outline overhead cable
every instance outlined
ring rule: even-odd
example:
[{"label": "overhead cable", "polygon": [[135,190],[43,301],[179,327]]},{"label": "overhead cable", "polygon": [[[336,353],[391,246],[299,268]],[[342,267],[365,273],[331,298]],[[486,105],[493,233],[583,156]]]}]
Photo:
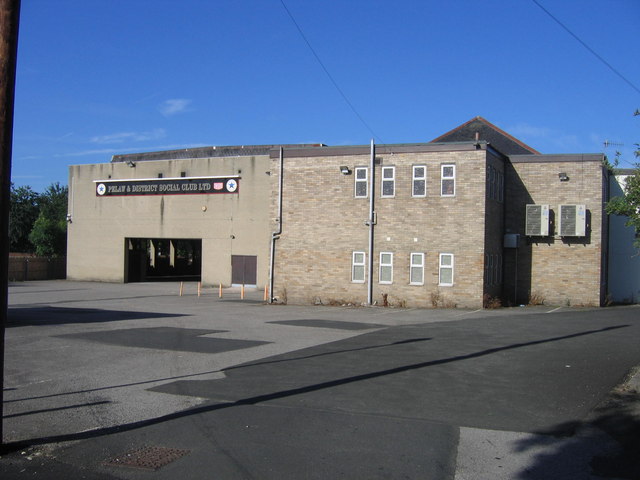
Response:
[{"label": "overhead cable", "polygon": [[567,32],[579,42],[584,47],[593,55],[598,59],[619,77],[636,91],[640,94],[640,89],[623,75],[615,68],[581,39],[575,34],[565,25],[557,18],[544,7],[536,0],[532,0],[532,1]]},{"label": "overhead cable", "polygon": [[281,3],[291,20],[296,27],[302,38],[325,73],[333,85],[353,112],[364,126],[368,129],[372,136],[382,142],[380,138],[373,130],[363,118],[339,86],[318,55],[312,46],[301,28],[284,2],[284,0],[280,0]]}]

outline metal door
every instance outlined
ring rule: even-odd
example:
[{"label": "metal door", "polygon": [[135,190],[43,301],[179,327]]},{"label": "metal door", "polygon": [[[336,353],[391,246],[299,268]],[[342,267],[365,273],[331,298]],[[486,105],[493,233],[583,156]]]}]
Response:
[{"label": "metal door", "polygon": [[231,259],[232,263],[232,285],[240,285],[255,286],[257,282],[257,256],[237,255],[232,255]]}]

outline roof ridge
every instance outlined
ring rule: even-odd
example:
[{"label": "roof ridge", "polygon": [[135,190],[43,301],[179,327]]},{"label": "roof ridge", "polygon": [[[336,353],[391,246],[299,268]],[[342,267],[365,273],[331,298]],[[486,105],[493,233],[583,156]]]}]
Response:
[{"label": "roof ridge", "polygon": [[492,129],[501,135],[512,141],[533,154],[541,154],[540,152],[498,127],[481,116],[476,116],[432,140],[433,143],[441,141],[441,139],[461,130],[473,122],[478,121],[486,125],[487,127]]}]

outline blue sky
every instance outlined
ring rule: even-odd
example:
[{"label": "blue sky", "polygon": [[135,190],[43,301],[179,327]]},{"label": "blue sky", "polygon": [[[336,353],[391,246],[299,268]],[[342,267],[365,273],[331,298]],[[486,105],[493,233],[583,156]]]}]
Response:
[{"label": "blue sky", "polygon": [[[377,143],[425,143],[479,114],[543,153],[622,153],[631,163],[634,143],[640,142],[640,118],[632,115],[640,105],[640,93],[620,78],[530,0],[393,0],[283,0],[310,44],[364,123],[343,99],[299,33],[280,0],[22,0],[17,74],[12,172],[13,183],[43,191],[51,182],[67,183],[67,165],[109,162],[113,154],[204,146],[321,142],[330,145],[368,144],[374,134]],[[636,0],[537,0],[636,87],[640,89],[640,46],[636,32],[640,24],[640,3]],[[624,145],[604,148],[604,140]]]}]

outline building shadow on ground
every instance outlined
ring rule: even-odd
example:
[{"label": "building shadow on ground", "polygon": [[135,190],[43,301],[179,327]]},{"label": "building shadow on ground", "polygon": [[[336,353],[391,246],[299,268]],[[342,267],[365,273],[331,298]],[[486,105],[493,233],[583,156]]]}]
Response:
[{"label": "building shadow on ground", "polygon": [[43,307],[19,308],[8,308],[8,315],[7,327],[51,325],[58,325],[76,323],[102,323],[106,322],[152,318],[182,317],[186,315],[178,314],[170,314],[154,312],[140,312],[124,310],[117,310],[42,306]]},{"label": "building shadow on ground", "polygon": [[[551,430],[536,432],[541,435],[532,436],[518,443],[517,450],[523,452],[548,444],[549,436],[572,436],[570,441],[558,442],[559,448],[546,449],[534,457],[533,464],[516,478],[530,480],[545,480],[565,478],[563,468],[579,468],[593,476],[608,478],[636,480],[640,479],[640,391],[625,385],[617,387],[583,422],[570,422],[558,425]],[[585,463],[580,466],[570,465],[580,461]],[[594,452],[585,458],[584,452]]]}]

